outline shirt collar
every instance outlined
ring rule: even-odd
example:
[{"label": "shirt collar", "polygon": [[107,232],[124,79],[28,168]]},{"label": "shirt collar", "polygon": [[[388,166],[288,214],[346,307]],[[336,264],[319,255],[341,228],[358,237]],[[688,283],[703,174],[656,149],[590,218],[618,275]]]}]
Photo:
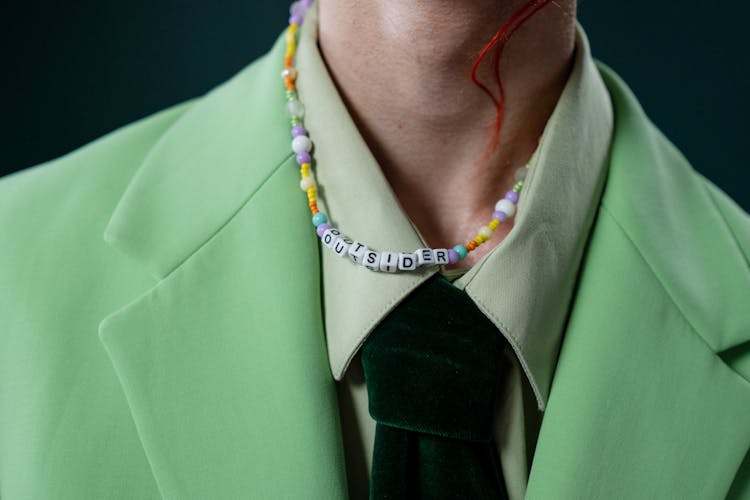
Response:
[{"label": "shirt collar", "polygon": [[[576,23],[576,51],[574,67],[546,126],[518,204],[514,226],[505,239],[453,284],[465,289],[481,310],[491,319],[511,344],[535,393],[540,411],[545,408],[583,249],[594,218],[605,179],[613,117],[609,95],[591,56],[588,39],[580,24]],[[345,234],[378,250],[411,251],[427,245],[405,213],[348,112],[328,72],[317,46],[317,7],[313,5],[301,30],[297,55],[298,91],[307,109],[305,123],[315,144],[315,173],[320,193],[319,206]],[[369,333],[390,310],[438,269],[426,268],[417,273],[377,274],[338,257],[328,250],[322,252],[323,296],[326,335],[332,374],[339,381]]]}]

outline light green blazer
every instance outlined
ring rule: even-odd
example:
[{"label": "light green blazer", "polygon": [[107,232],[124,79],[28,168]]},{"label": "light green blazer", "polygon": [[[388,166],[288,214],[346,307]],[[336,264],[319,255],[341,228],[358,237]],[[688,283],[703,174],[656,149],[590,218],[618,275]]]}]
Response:
[{"label": "light green blazer", "polygon": [[[0,499],[344,499],[346,490],[337,398],[326,355],[321,311],[318,248],[290,149],[279,71],[281,46],[206,96],[144,119],[58,160],[13,174],[0,181]],[[750,219],[731,199],[695,171],[648,120],[630,91],[610,69],[599,66],[614,101],[616,120],[608,178],[584,259],[529,478],[528,499],[750,499]]]}]

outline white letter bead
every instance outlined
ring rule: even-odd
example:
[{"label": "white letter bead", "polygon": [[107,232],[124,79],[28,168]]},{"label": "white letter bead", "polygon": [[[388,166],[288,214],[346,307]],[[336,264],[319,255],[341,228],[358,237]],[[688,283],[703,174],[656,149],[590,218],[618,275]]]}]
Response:
[{"label": "white letter bead", "polygon": [[433,251],[435,262],[435,264],[442,265],[449,264],[449,255],[447,249],[435,249]]},{"label": "white letter bead", "polygon": [[350,259],[355,263],[361,263],[365,253],[368,249],[366,245],[358,241],[354,241],[348,250],[348,254]]},{"label": "white letter bead", "polygon": [[400,253],[398,257],[398,269],[404,271],[408,271],[416,269],[417,263],[416,255],[411,253]]},{"label": "white letter bead", "polygon": [[514,215],[516,207],[514,203],[504,198],[497,202],[495,209],[496,210],[502,211],[510,217]]},{"label": "white letter bead", "polygon": [[398,271],[398,253],[385,251],[381,252],[380,265],[380,270],[386,272],[390,272],[392,273]]},{"label": "white letter bead", "polygon": [[432,248],[422,248],[417,250],[416,251],[417,259],[419,266],[431,265],[435,263],[435,260]]},{"label": "white letter bead", "polygon": [[365,250],[364,254],[363,252],[362,264],[367,268],[374,271],[379,271],[380,255],[378,252],[373,251],[369,250]]},{"label": "white letter bead", "polygon": [[345,237],[339,237],[335,239],[333,244],[331,248],[332,248],[335,254],[341,257],[345,257],[348,253],[348,249],[350,248],[352,242],[349,238]]},{"label": "white letter bead", "polygon": [[293,139],[291,145],[292,149],[295,153],[308,152],[312,149],[312,141],[308,137],[303,135],[299,135]]},{"label": "white letter bead", "polygon": [[328,228],[324,233],[321,239],[324,245],[331,248],[337,237],[341,235],[340,231],[335,228]]}]

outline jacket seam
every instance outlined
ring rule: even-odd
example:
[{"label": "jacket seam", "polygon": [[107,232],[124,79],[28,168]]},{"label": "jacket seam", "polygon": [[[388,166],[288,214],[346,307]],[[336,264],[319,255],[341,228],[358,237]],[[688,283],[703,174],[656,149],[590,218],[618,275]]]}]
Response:
[{"label": "jacket seam", "polygon": [[199,245],[191,252],[178,262],[163,276],[162,280],[169,278],[170,276],[194,255],[198,253],[201,249],[215,238],[227,225],[233,221],[236,217],[254,197],[280,169],[283,165],[293,157],[294,153],[292,152],[288,154],[269,171],[268,175],[251,191],[234,212],[233,212]]},{"label": "jacket seam", "polygon": [[736,232],[728,222],[719,206],[717,201],[710,189],[706,181],[702,183],[703,190],[707,193],[708,197],[711,201],[713,207],[724,224],[725,227],[731,236],[737,250],[743,257],[746,263],[750,264],[750,258],[745,253],[739,242],[739,239]]}]

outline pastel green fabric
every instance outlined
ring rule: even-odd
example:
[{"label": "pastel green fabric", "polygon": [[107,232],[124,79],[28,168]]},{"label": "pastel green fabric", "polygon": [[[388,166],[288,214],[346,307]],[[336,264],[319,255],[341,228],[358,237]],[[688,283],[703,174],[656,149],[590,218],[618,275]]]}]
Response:
[{"label": "pastel green fabric", "polygon": [[[326,352],[320,304],[319,251],[291,155],[279,76],[283,47],[279,42],[272,52],[208,95],[133,124],[59,160],[11,175],[0,180],[0,497],[4,499],[235,499],[344,499],[347,493],[335,386]],[[648,120],[628,88],[608,67],[599,66],[614,102],[616,120],[609,173],[580,274],[529,477],[527,499],[750,499],[750,313],[746,305],[750,292],[750,219],[731,199],[693,169]]]}]

